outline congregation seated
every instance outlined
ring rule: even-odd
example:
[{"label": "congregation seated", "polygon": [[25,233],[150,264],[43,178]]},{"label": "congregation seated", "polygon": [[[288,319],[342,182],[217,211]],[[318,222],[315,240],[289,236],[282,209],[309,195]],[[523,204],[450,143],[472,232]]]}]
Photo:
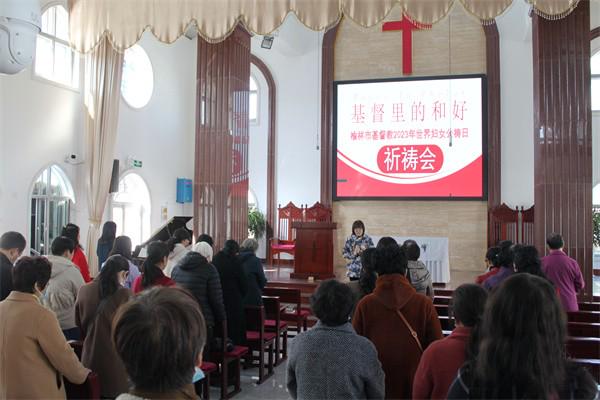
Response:
[{"label": "congregation seated", "polygon": [[497,262],[500,266],[497,273],[483,281],[482,286],[489,291],[494,289],[510,276],[514,273],[514,268],[513,264],[514,256],[512,247],[513,243],[508,240],[499,242],[500,251],[497,257]]},{"label": "congregation seated", "polygon": [[190,251],[188,248],[192,241],[191,235],[187,229],[183,228],[177,228],[173,233],[172,237],[166,242],[169,249],[169,253],[167,265],[164,270],[165,276],[171,277],[172,270],[183,257]]},{"label": "congregation seated", "polygon": [[9,295],[13,288],[13,283],[12,272],[13,266],[16,261],[22,254],[26,246],[26,240],[22,234],[12,231],[10,231],[3,234],[0,238],[0,301],[4,300]]},{"label": "congregation seated", "polygon": [[408,262],[407,278],[416,291],[433,299],[433,287],[431,274],[423,262],[419,260],[420,254],[420,248],[417,242],[411,239],[404,241],[402,247],[406,255]]},{"label": "congregation seated", "polygon": [[489,248],[486,253],[485,257],[486,271],[485,273],[477,276],[475,280],[475,283],[480,285],[488,278],[498,273],[500,269],[499,258],[498,256],[501,250],[500,247],[495,246]]},{"label": "congregation seated", "polygon": [[232,340],[235,345],[244,345],[246,335],[245,328],[245,314],[243,301],[248,289],[246,274],[243,269],[239,257],[239,244],[234,240],[227,240],[223,249],[213,257],[213,264],[216,268],[219,274],[223,293],[223,297],[227,319],[227,329],[228,337]]},{"label": "congregation seated", "polygon": [[206,325],[207,335],[207,346],[211,344],[214,336],[214,327],[226,319],[225,308],[219,275],[216,269],[210,262],[212,259],[212,248],[207,242],[199,242],[194,245],[193,249],[184,256],[173,269],[172,274],[172,279],[180,286],[188,290],[196,299],[202,311]]},{"label": "congregation seated", "polygon": [[75,303],[79,289],[85,284],[84,280],[79,270],[71,260],[75,250],[75,244],[69,237],[59,236],[54,239],[51,246],[52,255],[47,256],[53,268],[52,269],[50,280],[42,303],[55,312],[65,336],[70,340],[78,340],[80,337],[79,329],[75,322]]},{"label": "congregation seated", "polygon": [[[140,271],[137,265],[134,264],[132,260],[132,243],[131,239],[127,236],[118,236],[114,241],[113,247],[109,253],[109,257],[114,255],[118,255],[122,256],[127,259],[129,267],[129,273],[126,280],[124,284],[125,287],[131,289],[136,278],[140,275]],[[102,263],[102,268],[104,266]]]},{"label": "congregation seated", "polygon": [[130,268],[128,259],[120,255],[113,255],[108,258],[98,276],[91,282],[83,286],[79,291],[75,307],[76,311],[76,321],[84,339],[81,360],[84,365],[99,375],[100,383],[101,397],[114,398],[128,389],[127,375],[122,362],[116,352],[111,337],[111,330],[113,318],[118,308],[129,300],[132,291],[124,287]]},{"label": "congregation seated", "polygon": [[474,359],[467,362],[460,370],[448,393],[448,399],[483,398],[491,399],[504,398],[520,399],[527,398],[595,399],[597,395],[597,386],[590,374],[583,368],[570,363],[566,358],[564,348],[566,337],[566,319],[554,289],[547,280],[528,273],[520,273],[506,279],[492,295],[487,304],[481,325],[480,339]]},{"label": "congregation seated", "polygon": [[487,292],[480,286],[475,284],[463,284],[453,292],[452,301],[452,310],[456,327],[448,337],[433,343],[424,351],[414,378],[413,387],[413,399],[441,399],[445,398],[449,388],[454,380],[459,369],[467,358],[468,346],[469,341],[477,340],[480,322],[482,317],[487,296]]},{"label": "congregation seated", "polygon": [[142,274],[135,279],[132,290],[136,294],[144,290],[153,286],[172,286],[176,283],[162,272],[167,265],[169,252],[167,243],[159,241],[154,241],[149,244],[147,250],[147,257],[142,266]]},{"label": "congregation seated", "polygon": [[52,267],[49,261],[43,257],[24,257],[17,261],[13,271],[13,290],[6,300],[0,302],[0,398],[25,398],[29,399],[54,398],[66,398],[63,376],[74,384],[80,384],[85,381],[90,371],[81,364],[62,332],[57,318],[54,312],[44,307],[40,301],[50,279]]},{"label": "congregation seated", "polygon": [[355,305],[365,296],[373,292],[377,278],[377,274],[375,271],[375,258],[376,248],[368,248],[361,253],[361,270],[359,280],[351,280],[348,284],[355,298]]},{"label": "congregation seated", "polygon": [[257,240],[253,238],[247,238],[241,244],[239,257],[247,279],[247,292],[244,298],[244,305],[256,306],[260,306],[263,304],[262,299],[262,293],[267,281],[261,261],[256,255],[257,250],[259,245]]},{"label": "congregation seated", "polygon": [[290,347],[287,371],[287,387],[293,399],[382,399],[384,395],[384,375],[374,344],[366,338],[358,335],[348,321],[354,305],[354,297],[349,287],[331,278],[321,283],[311,299],[311,306],[314,314],[319,320],[311,330],[297,334]]},{"label": "congregation seated", "polygon": [[61,235],[68,238],[72,240],[75,246],[72,257],[72,261],[77,267],[80,271],[85,282],[87,283],[91,281],[90,271],[87,259],[80,244],[80,227],[72,223],[68,223],[62,230]]},{"label": "congregation seated", "polygon": [[109,254],[113,248],[116,237],[117,227],[116,223],[112,221],[106,221],[103,225],[102,230],[102,234],[97,242],[96,254],[98,258],[98,265],[102,266],[106,260],[109,256]]},{"label": "congregation seated", "polygon": [[376,257],[376,270],[378,274],[375,290],[360,301],[356,308],[352,322],[357,333],[369,339],[375,346],[385,374],[385,398],[411,398],[413,378],[423,351],[434,341],[443,338],[439,319],[431,299],[419,293],[411,286],[406,277],[407,267],[407,260],[404,252],[392,238],[384,237],[378,243]]},{"label": "congregation seated", "polygon": [[186,290],[178,288],[153,287],[136,296],[118,310],[113,323],[113,339],[116,351],[122,360],[131,384],[129,391],[117,397],[118,400],[129,400],[162,398],[167,399],[195,399],[196,395],[193,383],[196,367],[202,363],[202,351],[206,338],[206,333],[204,319],[197,302]]}]

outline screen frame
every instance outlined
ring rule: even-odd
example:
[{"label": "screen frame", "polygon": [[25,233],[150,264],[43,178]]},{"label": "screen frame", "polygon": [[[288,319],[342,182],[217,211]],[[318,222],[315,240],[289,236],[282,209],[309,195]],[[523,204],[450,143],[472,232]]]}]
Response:
[{"label": "screen frame", "polygon": [[[395,201],[399,200],[406,201],[419,201],[423,200],[432,201],[488,201],[488,101],[487,78],[487,74],[466,74],[462,75],[445,75],[389,78],[348,80],[333,80],[332,151],[332,201],[358,201],[362,200],[367,201],[377,200],[386,201]],[[464,79],[466,78],[481,78],[482,130],[482,196],[464,196],[430,197],[425,196],[415,197],[409,197],[395,196],[387,197],[367,196],[363,197],[337,196],[337,113],[338,86],[349,84],[413,81],[424,81],[458,79]]]}]

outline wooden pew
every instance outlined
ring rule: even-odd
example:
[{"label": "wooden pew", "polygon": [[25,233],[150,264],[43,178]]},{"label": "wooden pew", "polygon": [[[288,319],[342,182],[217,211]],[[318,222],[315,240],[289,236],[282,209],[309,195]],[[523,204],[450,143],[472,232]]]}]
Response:
[{"label": "wooden pew", "polygon": [[578,303],[579,307],[579,311],[600,311],[600,302],[580,302]]},{"label": "wooden pew", "polygon": [[577,312],[568,312],[567,314],[569,322],[579,322],[596,323],[600,323],[600,312],[596,311],[579,311]]},{"label": "wooden pew", "polygon": [[566,344],[567,355],[573,358],[592,359],[596,359],[600,358],[600,338],[588,337],[569,337]]},{"label": "wooden pew", "polygon": [[449,305],[451,301],[452,297],[451,296],[447,296],[435,295],[433,302],[435,304],[440,304]]},{"label": "wooden pew", "polygon": [[453,290],[451,289],[447,289],[435,288],[434,286],[434,296],[446,296],[451,297],[453,293]]},{"label": "wooden pew", "polygon": [[596,381],[596,382],[600,382],[600,360],[598,359],[585,359],[573,358],[575,359],[571,359],[571,361],[575,362],[575,363],[584,367],[590,372]]},{"label": "wooden pew", "polygon": [[445,330],[450,331],[454,329],[454,319],[447,316],[438,316],[441,326],[442,330]]},{"label": "wooden pew", "polygon": [[449,316],[449,307],[448,305],[440,304],[434,304],[434,306],[439,317],[440,316]]},{"label": "wooden pew", "polygon": [[595,337],[600,338],[600,323],[573,322],[569,322],[567,328],[568,326],[568,335],[572,337]]}]

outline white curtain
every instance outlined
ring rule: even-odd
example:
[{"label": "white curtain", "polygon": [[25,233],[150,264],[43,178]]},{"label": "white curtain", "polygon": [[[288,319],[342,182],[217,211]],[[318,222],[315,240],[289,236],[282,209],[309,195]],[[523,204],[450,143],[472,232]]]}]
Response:
[{"label": "white curtain", "polygon": [[123,60],[123,54],[115,50],[107,39],[103,38],[93,50],[86,55],[85,92],[85,127],[87,174],[87,193],[89,213],[89,227],[86,246],[90,271],[93,277],[97,274],[99,268],[96,253],[97,242],[100,231],[100,225],[108,197],[113,162],[116,142]]}]

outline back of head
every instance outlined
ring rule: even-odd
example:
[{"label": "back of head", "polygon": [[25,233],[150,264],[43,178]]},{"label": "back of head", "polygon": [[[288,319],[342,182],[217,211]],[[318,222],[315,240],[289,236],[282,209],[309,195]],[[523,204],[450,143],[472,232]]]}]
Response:
[{"label": "back of head", "polygon": [[143,391],[164,393],[178,390],[191,383],[196,365],[206,340],[206,329],[204,319],[197,302],[190,294],[179,288],[154,287],[140,294],[119,309],[114,319],[112,335],[116,350],[123,362],[129,377],[135,389]]},{"label": "back of head", "polygon": [[231,257],[236,256],[239,252],[240,249],[238,243],[234,240],[229,239],[225,242],[223,250],[223,253]]},{"label": "back of head", "polygon": [[200,242],[204,242],[208,243],[211,247],[214,246],[214,242],[212,237],[210,235],[206,234],[202,234],[200,235],[199,235],[196,241],[197,243]]},{"label": "back of head", "polygon": [[473,327],[479,324],[481,320],[487,298],[487,291],[477,284],[462,284],[453,292],[452,301],[452,310],[454,318],[465,326],[469,327]]},{"label": "back of head", "polygon": [[558,233],[551,233],[547,238],[546,242],[548,246],[551,250],[558,250],[564,247],[564,242],[562,236]]},{"label": "back of head", "polygon": [[120,255],[130,260],[132,259],[132,243],[131,239],[127,236],[120,236],[115,238],[112,250],[110,251],[109,256]]},{"label": "back of head", "polygon": [[44,289],[50,279],[51,273],[51,263],[44,257],[23,257],[17,261],[12,271],[13,285],[14,290],[27,293],[35,293],[35,287],[36,283],[40,291]]},{"label": "back of head", "polygon": [[377,278],[377,274],[375,270],[376,262],[376,254],[377,250],[374,248],[367,248],[362,252],[360,257],[361,263],[362,268],[359,280],[359,284],[365,294],[369,294],[374,290],[376,283]]},{"label": "back of head", "polygon": [[497,246],[493,246],[495,247],[490,247],[487,251],[485,257],[491,265],[495,267],[499,267],[500,266],[498,258],[498,256],[501,250],[501,248]]},{"label": "back of head", "polygon": [[328,326],[338,326],[348,322],[350,314],[354,306],[354,297],[350,288],[346,285],[334,279],[330,279],[322,282],[319,286],[316,291],[311,297],[311,307],[316,317],[324,324]]},{"label": "back of head", "polygon": [[173,248],[174,250],[176,244],[179,244],[186,240],[190,242],[191,242],[191,235],[187,229],[182,227],[183,228],[179,228],[174,231],[172,236],[171,237],[167,242],[167,243],[169,247],[169,252],[173,251]]},{"label": "back of head", "polygon": [[564,346],[566,335],[566,318],[554,289],[547,280],[528,274],[515,274],[503,282],[491,296],[486,306],[481,327],[481,338],[475,371],[478,384],[485,396],[497,398],[507,395],[516,396],[511,398],[548,398],[557,392],[565,377],[565,363]]},{"label": "back of head", "polygon": [[0,249],[5,250],[17,249],[20,253],[24,250],[26,246],[26,241],[25,237],[21,234],[17,232],[13,231],[8,231],[0,236]]},{"label": "back of head", "polygon": [[393,243],[386,246],[378,246],[376,252],[376,271],[379,275],[394,274],[396,273],[405,275],[407,268],[407,259],[404,252],[397,243]]},{"label": "back of head", "polygon": [[396,240],[391,237],[386,237],[388,236],[380,238],[380,239],[377,244],[376,247],[378,250],[382,248],[387,247],[394,245],[398,245],[397,244]]},{"label": "back of head", "polygon": [[63,256],[66,251],[73,252],[75,248],[75,244],[71,238],[64,236],[59,236],[54,239],[51,245],[51,251],[53,255],[58,256]]},{"label": "back of head", "polygon": [[500,249],[497,259],[498,265],[506,267],[512,267],[513,261],[513,253],[512,248],[513,244],[510,240],[501,241],[498,245]]},{"label": "back of head", "polygon": [[213,251],[212,246],[211,246],[206,242],[198,242],[193,246],[193,251],[198,253],[204,257],[208,262],[211,262],[213,255]]},{"label": "back of head", "polygon": [[129,263],[127,259],[120,255],[111,255],[106,261],[97,278],[100,284],[100,300],[107,298],[116,292],[119,287],[118,273],[124,271],[129,272]]},{"label": "back of head", "polygon": [[240,251],[249,251],[253,253],[254,253],[258,250],[259,245],[257,240],[253,238],[248,238],[243,241],[241,246],[240,247]]},{"label": "back of head", "polygon": [[117,226],[115,222],[111,221],[108,221],[104,223],[102,230],[102,234],[98,241],[101,243],[105,243],[110,244],[114,241],[116,236]]},{"label": "back of head", "polygon": [[402,246],[405,252],[408,261],[416,261],[419,259],[420,255],[420,248],[417,242],[411,239],[404,241],[403,245]]},{"label": "back of head", "polygon": [[545,277],[545,275],[542,271],[541,266],[541,261],[537,249],[533,246],[522,246],[515,250],[514,259],[514,263],[516,272],[523,273],[528,273],[542,277]]},{"label": "back of head", "polygon": [[170,252],[167,244],[160,241],[152,241],[147,248],[147,257],[143,264],[142,287],[146,288],[152,285],[153,283],[162,273],[161,269],[157,265],[167,257]]},{"label": "back of head", "polygon": [[80,247],[79,240],[80,228],[76,225],[72,223],[68,223],[62,230],[61,236],[64,236],[69,238],[74,242],[75,246],[76,247]]}]

